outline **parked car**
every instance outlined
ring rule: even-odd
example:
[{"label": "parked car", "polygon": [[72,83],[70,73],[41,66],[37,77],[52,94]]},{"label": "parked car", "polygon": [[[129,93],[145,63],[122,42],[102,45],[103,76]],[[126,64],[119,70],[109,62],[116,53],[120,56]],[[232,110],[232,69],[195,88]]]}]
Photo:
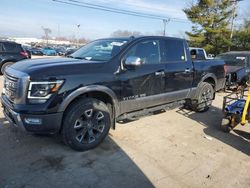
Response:
[{"label": "parked car", "polygon": [[60,47],[56,47],[55,49],[57,53],[57,55],[62,56],[64,56],[66,52],[66,48],[62,46]]},{"label": "parked car", "polygon": [[38,55],[42,56],[43,54],[43,52],[41,48],[36,48],[34,47],[30,49],[32,55]]},{"label": "parked car", "polygon": [[71,55],[73,53],[79,49],[77,48],[70,48],[66,50],[65,55],[66,57]]},{"label": "parked car", "polygon": [[232,51],[230,52],[224,53],[217,56],[216,59],[221,59],[225,61],[226,77],[226,85],[229,89],[232,86],[245,85],[246,81],[248,81],[250,78],[250,51]]},{"label": "parked car", "polygon": [[49,56],[56,56],[57,54],[56,50],[50,47],[46,47],[42,49],[43,54]]},{"label": "parked car", "polygon": [[146,37],[120,38],[112,38],[93,41],[72,54],[71,58],[43,59],[32,60],[28,63],[24,61],[16,64],[6,70],[4,91],[1,98],[5,116],[11,123],[29,132],[38,133],[61,133],[64,142],[74,149],[81,151],[91,149],[100,144],[107,135],[110,128],[115,129],[115,122],[150,114],[155,111],[172,108],[185,105],[198,112],[207,111],[215,96],[215,91],[225,87],[224,60],[211,60],[207,63],[200,61],[192,62],[186,41],[182,39],[156,36],[144,36]]},{"label": "parked car", "polygon": [[22,44],[23,49],[27,52],[29,60],[30,59],[31,59],[32,54],[31,53],[31,48],[27,46],[23,45]]},{"label": "parked car", "polygon": [[28,53],[22,48],[21,44],[15,43],[16,42],[4,41],[0,41],[0,64],[1,72],[0,74],[3,74],[6,68],[7,67],[15,63],[16,62],[24,59],[28,59],[29,57]]}]

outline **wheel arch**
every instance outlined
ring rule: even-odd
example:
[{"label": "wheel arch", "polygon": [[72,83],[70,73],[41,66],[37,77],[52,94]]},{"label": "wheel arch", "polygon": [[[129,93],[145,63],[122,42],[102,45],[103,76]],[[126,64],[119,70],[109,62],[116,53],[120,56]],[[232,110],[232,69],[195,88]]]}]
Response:
[{"label": "wheel arch", "polygon": [[217,79],[215,75],[211,73],[207,74],[203,77],[198,85],[199,86],[202,82],[206,82],[212,85],[215,90],[216,90],[217,84]]},{"label": "wheel arch", "polygon": [[1,62],[0,66],[2,67],[2,65],[8,62],[12,62],[14,63],[18,62],[14,59],[3,59]]},{"label": "wheel arch", "polygon": [[0,68],[0,74],[2,75],[5,73],[3,72],[2,71],[3,66],[7,63],[13,63],[13,64],[17,62],[16,60],[6,59],[8,60],[5,60],[1,61]]},{"label": "wheel arch", "polygon": [[7,62],[14,62],[14,63],[18,61],[14,59],[4,59],[0,62],[3,64]]},{"label": "wheel arch", "polygon": [[[216,78],[211,77],[213,76],[209,76],[205,78],[204,77],[203,81],[200,82],[198,86],[199,89],[201,85],[201,83],[208,83],[213,87],[214,91],[213,95],[213,99],[215,99],[216,87],[217,81],[216,83]],[[197,94],[197,93],[200,91],[197,91],[196,96]]]},{"label": "wheel arch", "polygon": [[61,112],[65,112],[69,106],[80,98],[83,97],[89,97],[97,99],[102,101],[107,104],[109,104],[111,105],[112,115],[112,120],[113,118],[114,122],[112,122],[112,127],[114,130],[115,126],[115,118],[119,113],[119,109],[118,102],[117,98],[115,94],[112,90],[107,87],[98,85],[93,85],[91,86],[87,86],[79,88],[68,95],[63,101],[59,107],[58,111]]}]

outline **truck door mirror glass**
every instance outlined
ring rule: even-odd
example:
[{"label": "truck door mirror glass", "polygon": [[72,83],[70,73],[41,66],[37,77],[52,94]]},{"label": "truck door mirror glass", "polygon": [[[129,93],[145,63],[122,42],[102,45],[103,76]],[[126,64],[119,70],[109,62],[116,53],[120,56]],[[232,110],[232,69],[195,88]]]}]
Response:
[{"label": "truck door mirror glass", "polygon": [[134,56],[130,56],[128,57],[127,57],[125,61],[125,65],[131,67],[136,67],[141,65],[142,63],[142,62],[141,58]]}]

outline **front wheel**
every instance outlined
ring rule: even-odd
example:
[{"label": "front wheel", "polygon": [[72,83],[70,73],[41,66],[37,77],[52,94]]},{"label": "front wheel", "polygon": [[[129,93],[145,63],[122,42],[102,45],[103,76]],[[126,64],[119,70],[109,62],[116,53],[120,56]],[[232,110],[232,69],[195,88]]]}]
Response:
[{"label": "front wheel", "polygon": [[96,99],[90,98],[84,98],[72,104],[66,112],[64,119],[62,131],[62,135],[64,142],[68,145],[73,149],[79,151],[83,151],[95,148],[97,146],[102,142],[107,135],[109,131],[111,123],[111,116],[108,108],[106,104]]}]

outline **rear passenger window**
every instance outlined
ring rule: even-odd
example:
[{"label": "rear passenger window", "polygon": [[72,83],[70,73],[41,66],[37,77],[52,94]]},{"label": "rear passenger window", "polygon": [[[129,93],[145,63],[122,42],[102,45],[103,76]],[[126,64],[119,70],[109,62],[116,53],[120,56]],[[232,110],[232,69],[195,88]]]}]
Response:
[{"label": "rear passenger window", "polygon": [[16,52],[20,51],[20,49],[19,45],[15,44],[8,43],[4,43],[3,46],[5,51],[8,52]]},{"label": "rear passenger window", "polygon": [[206,58],[204,52],[204,51],[199,49],[198,52],[197,56],[197,60],[205,60]]},{"label": "rear passenger window", "polygon": [[179,62],[181,61],[185,62],[186,60],[185,50],[183,41],[182,40],[170,39],[166,39],[165,41],[165,45],[164,58],[167,63],[175,62]]}]

